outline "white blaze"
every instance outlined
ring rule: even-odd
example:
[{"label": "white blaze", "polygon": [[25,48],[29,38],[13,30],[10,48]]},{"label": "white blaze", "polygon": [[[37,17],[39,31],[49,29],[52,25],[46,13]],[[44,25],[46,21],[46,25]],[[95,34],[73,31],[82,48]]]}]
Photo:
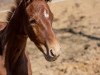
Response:
[{"label": "white blaze", "polygon": [[44,11],[44,15],[47,19],[49,16],[49,15],[45,9]]}]

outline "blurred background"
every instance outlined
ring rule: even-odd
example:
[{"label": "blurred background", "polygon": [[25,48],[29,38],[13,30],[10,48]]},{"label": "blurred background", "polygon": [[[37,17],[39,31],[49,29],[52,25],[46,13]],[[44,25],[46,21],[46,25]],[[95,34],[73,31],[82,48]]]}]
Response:
[{"label": "blurred background", "polygon": [[[53,28],[58,39],[60,43],[61,47],[61,54],[59,58],[56,61],[52,62],[47,62],[40,51],[37,48],[28,38],[27,49],[30,59],[32,68],[33,75],[100,75],[100,0],[62,0],[64,1],[58,0],[52,0],[52,2],[48,3],[52,12],[53,12],[54,16],[53,24]],[[0,21],[1,21],[5,22],[6,20],[7,12],[3,12],[1,11],[8,10],[9,10],[12,5],[14,5],[13,0],[0,0]]]}]

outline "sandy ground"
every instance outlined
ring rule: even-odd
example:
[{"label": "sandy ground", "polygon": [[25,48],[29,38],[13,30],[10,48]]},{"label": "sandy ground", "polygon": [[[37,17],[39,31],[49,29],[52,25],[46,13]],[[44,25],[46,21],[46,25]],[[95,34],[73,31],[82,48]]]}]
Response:
[{"label": "sandy ground", "polygon": [[[32,68],[33,75],[100,75],[100,0],[64,0],[66,1],[55,3],[49,3],[51,9],[54,15],[53,30],[54,28],[55,34],[56,34],[61,46],[61,54],[59,58],[56,61],[52,62],[47,62],[44,58],[42,54],[34,45],[30,40],[28,40],[27,47],[28,52],[30,57]],[[6,21],[5,18],[6,14],[4,15],[3,16],[0,12],[0,21]]]}]

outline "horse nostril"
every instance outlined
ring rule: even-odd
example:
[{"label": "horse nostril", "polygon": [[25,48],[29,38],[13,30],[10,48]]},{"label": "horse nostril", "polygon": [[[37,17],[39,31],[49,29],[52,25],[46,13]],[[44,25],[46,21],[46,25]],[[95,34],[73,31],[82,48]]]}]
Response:
[{"label": "horse nostril", "polygon": [[54,56],[55,56],[53,52],[52,51],[51,49],[50,52],[53,57]]},{"label": "horse nostril", "polygon": [[53,57],[59,57],[60,55],[61,54],[54,53],[53,50],[50,50],[50,55]]}]

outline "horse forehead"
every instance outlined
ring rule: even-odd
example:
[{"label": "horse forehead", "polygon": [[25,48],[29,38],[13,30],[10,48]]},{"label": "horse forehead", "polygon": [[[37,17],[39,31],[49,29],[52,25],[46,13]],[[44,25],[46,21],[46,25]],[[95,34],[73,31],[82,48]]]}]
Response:
[{"label": "horse forehead", "polygon": [[43,11],[43,14],[45,18],[49,18],[49,14],[47,10],[45,8]]},{"label": "horse forehead", "polygon": [[37,6],[36,9],[38,12],[39,13],[45,17],[45,18],[49,18],[49,12],[50,14],[48,6],[44,4],[41,4]]}]

